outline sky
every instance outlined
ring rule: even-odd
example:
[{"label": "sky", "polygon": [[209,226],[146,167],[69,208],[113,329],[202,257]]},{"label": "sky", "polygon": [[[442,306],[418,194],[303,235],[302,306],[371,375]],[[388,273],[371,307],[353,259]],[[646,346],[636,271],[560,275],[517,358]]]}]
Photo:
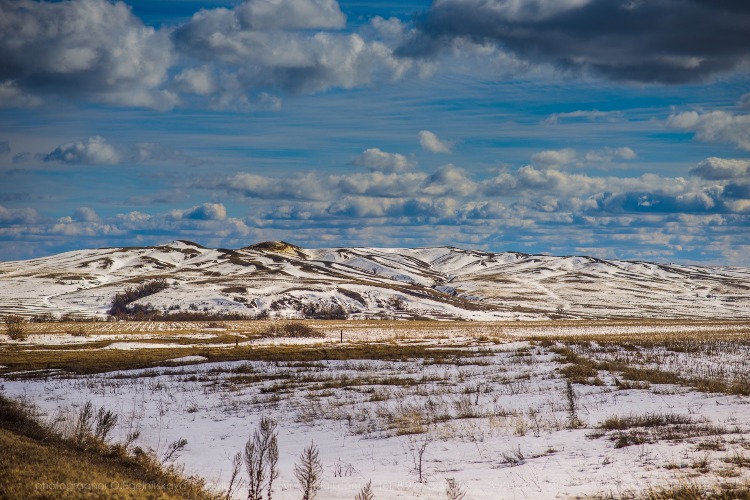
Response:
[{"label": "sky", "polygon": [[741,0],[467,0],[401,1],[272,0],[62,1],[0,0],[0,260],[28,259],[81,248],[154,245],[185,238],[210,247],[240,248],[261,241],[281,239],[307,248],[355,246],[406,247],[454,245],[460,248],[715,265],[750,266],[750,3]]}]

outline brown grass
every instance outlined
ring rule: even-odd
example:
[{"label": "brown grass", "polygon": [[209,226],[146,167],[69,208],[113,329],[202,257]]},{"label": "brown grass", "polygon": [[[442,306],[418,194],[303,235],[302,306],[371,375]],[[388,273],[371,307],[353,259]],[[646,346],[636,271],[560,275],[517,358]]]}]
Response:
[{"label": "brown grass", "polygon": [[344,344],[318,344],[310,346],[295,345],[220,347],[168,348],[126,350],[104,350],[58,349],[41,349],[27,350],[14,346],[0,351],[0,364],[5,366],[0,372],[7,378],[38,378],[48,376],[50,371],[59,371],[80,374],[87,374],[164,366],[164,362],[170,359],[191,355],[200,355],[212,362],[249,360],[254,361],[286,361],[309,362],[325,360],[404,360],[422,358],[429,363],[448,359],[480,357],[486,354],[458,346],[437,350],[430,349],[430,345],[389,343],[370,343],[363,342]]},{"label": "brown grass", "polygon": [[0,490],[2,498],[10,500],[43,498],[82,499],[110,498],[115,499],[217,499],[218,495],[208,491],[199,479],[182,477],[173,469],[161,467],[153,457],[144,453],[129,455],[121,445],[104,445],[96,449],[81,450],[71,442],[54,433],[34,419],[29,409],[0,395]]}]

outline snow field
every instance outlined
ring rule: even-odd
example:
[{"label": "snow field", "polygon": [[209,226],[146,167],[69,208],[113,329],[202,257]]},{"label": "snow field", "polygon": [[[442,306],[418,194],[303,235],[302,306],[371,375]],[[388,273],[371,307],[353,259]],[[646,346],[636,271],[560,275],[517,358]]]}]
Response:
[{"label": "snow field", "polygon": [[[281,474],[273,498],[298,498],[293,469],[302,449],[312,441],[318,446],[324,469],[323,499],[350,499],[371,479],[375,498],[445,498],[446,479],[453,478],[467,491],[467,499],[563,498],[599,494],[629,495],[662,485],[748,480],[748,469],[725,461],[736,455],[750,457],[750,396],[700,392],[687,385],[641,383],[641,388],[623,389],[621,373],[598,372],[599,385],[567,382],[560,369],[567,366],[555,351],[566,347],[580,356],[673,372],[686,379],[697,377],[747,381],[747,337],[735,323],[718,332],[702,324],[611,326],[588,323],[578,327],[546,326],[513,329],[510,325],[462,330],[458,324],[440,329],[363,326],[348,331],[345,343],[366,338],[386,343],[396,339],[404,348],[404,358],[306,361],[246,361],[207,363],[195,357],[173,358],[154,368],[80,376],[54,375],[41,379],[1,381],[4,393],[34,402],[48,421],[70,422],[85,401],[116,411],[120,418],[113,439],[122,441],[135,429],[142,433],[134,444],[163,455],[169,444],[185,437],[189,442],[176,461],[189,474],[199,474],[220,489],[226,488],[233,454],[241,450],[263,415],[278,421]],[[602,428],[611,417],[636,420],[650,417],[684,423],[617,429]],[[629,334],[636,340],[607,343],[580,339],[597,333],[603,337]],[[648,344],[650,334],[683,338],[683,343]],[[330,325],[324,348],[337,340],[338,326]],[[286,339],[286,343],[313,345],[321,340]],[[421,448],[423,461],[421,483],[416,465]],[[481,338],[491,332],[504,334],[493,339]],[[547,342],[527,340],[531,337],[552,339]],[[268,346],[282,339],[264,339]]]}]

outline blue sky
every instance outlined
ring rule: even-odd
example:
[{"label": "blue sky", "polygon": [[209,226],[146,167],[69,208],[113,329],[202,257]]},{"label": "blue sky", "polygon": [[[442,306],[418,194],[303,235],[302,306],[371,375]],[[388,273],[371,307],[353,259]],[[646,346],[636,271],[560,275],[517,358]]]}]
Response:
[{"label": "blue sky", "polygon": [[160,244],[175,239],[190,239],[207,246],[240,247],[263,240],[282,239],[305,247],[452,245],[467,248],[729,265],[750,266],[750,8],[745,2],[726,0],[448,0],[400,2],[313,0],[185,1],[115,3],[99,0],[51,2],[0,0],[0,260],[26,259],[79,248]]}]

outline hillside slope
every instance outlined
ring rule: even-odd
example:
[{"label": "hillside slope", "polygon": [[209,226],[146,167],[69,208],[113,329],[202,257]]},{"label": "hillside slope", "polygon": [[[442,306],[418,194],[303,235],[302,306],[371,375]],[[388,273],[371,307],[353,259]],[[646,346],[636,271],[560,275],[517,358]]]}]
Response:
[{"label": "hillside slope", "polygon": [[563,314],[567,318],[677,317],[686,318],[750,318],[750,269],[695,266],[595,259],[591,257],[557,257],[510,252],[492,253],[447,247],[405,249],[395,248],[351,248],[305,249],[283,242],[266,242],[239,249],[210,249],[181,239],[162,246],[82,250],[31,260],[0,263],[0,314],[76,313],[105,315],[115,294],[132,285],[160,278],[166,279],[170,287],[138,301],[161,310],[235,311],[253,315],[265,310],[278,317],[301,317],[306,306],[339,304],[352,319],[376,317],[491,320],[496,319],[545,319]]}]

